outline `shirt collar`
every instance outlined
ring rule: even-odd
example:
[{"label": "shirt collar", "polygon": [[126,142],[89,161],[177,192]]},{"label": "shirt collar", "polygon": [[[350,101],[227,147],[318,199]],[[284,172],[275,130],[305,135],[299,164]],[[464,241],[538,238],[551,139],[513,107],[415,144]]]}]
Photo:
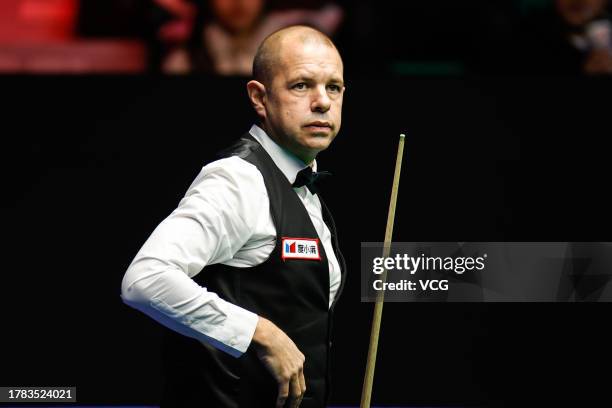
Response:
[{"label": "shirt collar", "polygon": [[[291,184],[295,182],[298,172],[309,166],[293,154],[279,145],[272,139],[267,134],[262,128],[254,124],[249,131],[249,132],[262,146]],[[317,171],[317,166],[316,159],[314,159],[311,165],[313,171]]]}]

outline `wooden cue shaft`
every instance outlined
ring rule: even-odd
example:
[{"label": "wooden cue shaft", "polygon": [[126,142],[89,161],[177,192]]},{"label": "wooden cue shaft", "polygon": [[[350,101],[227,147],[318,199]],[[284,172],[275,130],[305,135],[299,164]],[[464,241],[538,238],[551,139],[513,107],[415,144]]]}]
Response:
[{"label": "wooden cue shaft", "polygon": [[[384,302],[384,291],[378,291],[374,309],[374,313],[371,330],[371,334],[361,399],[360,408],[370,408],[371,398],[375,367],[381,321]],[[400,177],[404,146],[405,135],[401,133],[399,141],[390,201],[386,228],[383,252],[383,257],[388,257],[391,245],[396,206]],[[385,282],[387,272],[385,269],[381,277],[382,281]]]}]

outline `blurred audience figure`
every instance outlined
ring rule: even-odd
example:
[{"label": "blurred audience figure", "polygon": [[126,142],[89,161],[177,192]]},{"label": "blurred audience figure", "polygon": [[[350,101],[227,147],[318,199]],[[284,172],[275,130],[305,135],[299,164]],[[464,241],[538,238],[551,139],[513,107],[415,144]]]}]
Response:
[{"label": "blurred audience figure", "polygon": [[333,3],[326,3],[315,9],[302,8],[275,10],[264,0],[202,0],[198,2],[192,2],[185,0],[154,0],[156,4],[165,15],[163,22],[157,32],[157,39],[160,45],[158,62],[160,71],[167,74],[208,73],[226,76],[251,76],[252,62],[258,46],[265,37],[278,29],[295,24],[303,24],[315,27],[328,35],[333,36],[343,19],[343,10]]},{"label": "blurred audience figure", "polygon": [[555,0],[553,12],[548,15],[540,15],[528,20],[524,26],[521,34],[522,40],[516,53],[512,53],[514,57],[521,60],[522,70],[529,72],[552,74],[605,75],[612,75],[612,20],[607,11],[608,0]]}]

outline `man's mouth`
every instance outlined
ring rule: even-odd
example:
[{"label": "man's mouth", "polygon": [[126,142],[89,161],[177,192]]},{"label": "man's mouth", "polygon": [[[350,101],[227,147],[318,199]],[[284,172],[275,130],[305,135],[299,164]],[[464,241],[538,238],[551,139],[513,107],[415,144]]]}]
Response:
[{"label": "man's mouth", "polygon": [[330,122],[322,121],[315,121],[305,125],[305,127],[314,130],[325,130],[332,129],[332,126]]}]

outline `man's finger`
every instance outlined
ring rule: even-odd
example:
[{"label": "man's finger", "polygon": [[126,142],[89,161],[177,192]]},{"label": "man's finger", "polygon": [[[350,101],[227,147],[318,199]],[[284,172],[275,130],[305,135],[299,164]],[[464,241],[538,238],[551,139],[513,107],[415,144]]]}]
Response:
[{"label": "man's finger", "polygon": [[302,389],[302,394],[304,395],[306,391],[306,384],[303,369],[302,367],[299,372],[298,378],[300,383],[301,391]]},{"label": "man's finger", "polygon": [[290,386],[291,391],[290,398],[290,408],[298,408],[301,401],[301,397],[302,395],[300,382],[297,374],[291,377]]},{"label": "man's finger", "polygon": [[303,395],[298,399],[296,407],[299,407],[301,404],[303,397]]},{"label": "man's finger", "polygon": [[298,382],[300,383],[301,395],[298,402],[297,407],[299,407],[305,394],[306,390],[305,379],[303,371],[303,367],[302,367],[299,372],[298,377]]},{"label": "man's finger", "polygon": [[287,399],[288,395],[289,387],[289,382],[288,382],[282,381],[284,382],[279,383],[279,390],[277,399],[276,404],[276,408],[283,408]]}]

